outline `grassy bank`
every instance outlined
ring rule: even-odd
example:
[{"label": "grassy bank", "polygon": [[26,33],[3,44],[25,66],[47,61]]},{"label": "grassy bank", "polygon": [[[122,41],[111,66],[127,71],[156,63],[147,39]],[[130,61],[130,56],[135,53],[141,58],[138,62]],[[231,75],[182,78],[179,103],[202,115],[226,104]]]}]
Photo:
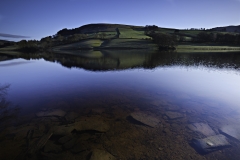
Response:
[{"label": "grassy bank", "polygon": [[207,52],[211,51],[212,52],[227,52],[232,51],[236,52],[239,51],[240,53],[240,46],[232,46],[211,44],[192,44],[188,43],[190,44],[181,44],[176,47],[176,51],[179,52]]}]

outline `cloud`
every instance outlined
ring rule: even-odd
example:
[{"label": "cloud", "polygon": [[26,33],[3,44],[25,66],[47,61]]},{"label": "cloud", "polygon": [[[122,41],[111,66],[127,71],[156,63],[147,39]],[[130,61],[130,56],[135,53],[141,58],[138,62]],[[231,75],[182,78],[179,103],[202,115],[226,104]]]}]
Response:
[{"label": "cloud", "polygon": [[14,38],[31,38],[27,36],[18,35],[14,35],[10,34],[0,33],[0,37]]}]

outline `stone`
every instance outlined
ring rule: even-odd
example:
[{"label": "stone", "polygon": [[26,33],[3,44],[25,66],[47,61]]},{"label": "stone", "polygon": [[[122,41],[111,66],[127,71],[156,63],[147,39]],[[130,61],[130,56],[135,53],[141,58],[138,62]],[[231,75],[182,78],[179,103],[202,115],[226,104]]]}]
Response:
[{"label": "stone", "polygon": [[160,120],[148,114],[140,112],[132,112],[130,116],[134,119],[144,124],[154,128],[155,127],[159,124]]},{"label": "stone", "polygon": [[22,138],[27,136],[28,132],[31,130],[37,130],[37,127],[35,126],[29,125],[25,125],[27,126],[20,126],[15,128],[15,127],[12,128],[10,132],[11,134],[15,134],[16,136],[15,135],[15,140],[19,139],[23,139]]},{"label": "stone", "polygon": [[49,153],[49,152],[54,153],[58,153],[62,151],[62,150],[61,146],[55,144],[51,141],[48,141],[45,146],[44,148],[44,152]]},{"label": "stone", "polygon": [[190,129],[193,131],[199,132],[200,133],[208,137],[208,136],[212,136],[215,135],[215,132],[211,129],[209,125],[204,123],[191,123],[193,124],[189,124],[188,127]]},{"label": "stone", "polygon": [[43,132],[39,130],[34,130],[32,137],[33,138],[38,138],[42,136],[43,134]]},{"label": "stone", "polygon": [[58,143],[63,144],[64,144],[72,139],[74,137],[71,135],[67,135],[62,137],[58,140]]},{"label": "stone", "polygon": [[168,118],[171,119],[177,119],[182,118],[185,116],[183,114],[176,112],[172,112],[170,111],[165,113]]},{"label": "stone", "polygon": [[101,132],[107,132],[109,130],[110,126],[106,123],[100,119],[92,117],[88,117],[90,118],[85,118],[84,120],[80,120],[80,121],[74,123],[74,126],[77,131],[89,131],[89,130]]},{"label": "stone", "polygon": [[116,160],[116,158],[112,155],[106,151],[98,149],[94,149],[92,152],[90,159],[91,160]]},{"label": "stone", "polygon": [[46,128],[45,124],[39,124],[38,126],[38,130],[44,132]]},{"label": "stone", "polygon": [[44,147],[47,142],[52,135],[53,134],[50,130],[49,132],[45,134],[36,141],[36,143],[32,143],[29,147],[28,152],[28,154],[32,155],[37,151]]},{"label": "stone", "polygon": [[68,122],[70,121],[74,121],[79,115],[78,113],[74,112],[70,112],[68,113],[67,113],[65,117]]},{"label": "stone", "polygon": [[54,110],[45,111],[41,111],[37,113],[36,114],[37,117],[42,117],[53,116],[57,116],[62,117],[66,115],[66,112],[60,109],[52,109]]},{"label": "stone", "polygon": [[71,139],[71,140],[67,142],[63,145],[64,149],[70,149],[74,146],[76,142],[76,138],[75,138]]},{"label": "stone", "polygon": [[192,144],[196,151],[198,151],[200,153],[206,153],[211,152],[224,148],[231,146],[229,142],[227,140],[225,136],[221,134],[212,136],[202,139],[194,139],[192,140]]},{"label": "stone", "polygon": [[64,136],[69,134],[75,129],[74,125],[66,125],[68,126],[64,125],[60,125],[62,126],[57,126],[53,127],[52,131],[53,129],[53,132],[54,135]]},{"label": "stone", "polygon": [[110,126],[106,123],[100,119],[98,118],[92,117],[88,117],[86,118],[78,119],[78,121],[74,123],[69,125],[65,125],[55,126],[53,129],[53,134],[56,135],[61,135],[63,136],[69,134],[74,130],[79,131],[90,131],[105,132],[109,130]]},{"label": "stone", "polygon": [[163,129],[163,132],[167,134],[171,134],[171,132],[168,128],[164,128],[166,129]]},{"label": "stone", "polygon": [[240,125],[226,125],[222,126],[219,130],[220,132],[233,138],[238,140],[239,142],[240,140]]},{"label": "stone", "polygon": [[84,145],[80,143],[77,143],[71,150],[71,152],[75,154],[78,153],[82,152],[83,151],[87,150],[87,147]]}]

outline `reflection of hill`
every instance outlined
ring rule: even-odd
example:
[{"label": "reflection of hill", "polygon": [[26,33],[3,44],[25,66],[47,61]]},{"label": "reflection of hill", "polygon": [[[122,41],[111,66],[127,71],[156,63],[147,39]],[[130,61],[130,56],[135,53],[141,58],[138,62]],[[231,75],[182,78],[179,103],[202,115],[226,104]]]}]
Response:
[{"label": "reflection of hill", "polygon": [[48,61],[57,62],[68,68],[75,67],[82,68],[88,70],[96,71],[119,70],[134,68],[152,68],[166,66],[173,66],[177,65],[186,66],[202,66],[214,68],[225,68],[240,69],[240,54],[235,52],[209,53],[188,53],[166,52],[152,52],[141,50],[140,51],[136,50],[123,51],[117,50],[112,50],[110,51],[92,51],[88,52],[74,53],[74,55],[67,54],[25,54],[21,55],[21,58],[30,59],[36,59],[43,58]]},{"label": "reflection of hill", "polygon": [[1,56],[0,54],[0,62],[3,61],[9,60],[14,58],[14,56],[6,55],[2,54]]},{"label": "reflection of hill", "polygon": [[118,70],[131,68],[140,67],[145,63],[146,59],[146,55],[148,55],[149,54],[144,51],[134,51],[136,52],[130,51],[123,51],[116,50],[112,51],[102,51],[103,56],[99,57],[95,57],[87,56],[88,54],[90,55],[94,54],[91,52],[82,54],[79,56],[70,56],[62,55],[60,56],[56,55],[55,60],[60,63],[64,66],[69,67],[78,67],[83,68],[89,70],[99,71],[110,70]]},{"label": "reflection of hill", "polygon": [[125,51],[127,50],[122,51],[118,50],[114,50],[112,51],[94,51],[78,52],[80,53],[74,52],[73,54],[75,55],[70,55],[69,53],[61,54],[44,54],[40,56],[41,55],[35,54],[36,55],[30,54],[24,54],[23,53],[22,58],[29,59],[37,59],[42,57],[43,58],[48,61],[55,62],[57,62],[68,68],[74,67],[83,68],[87,70],[98,71],[115,70],[119,70],[131,68],[142,67],[146,62],[147,57],[148,58],[149,54],[153,54],[143,50]]}]

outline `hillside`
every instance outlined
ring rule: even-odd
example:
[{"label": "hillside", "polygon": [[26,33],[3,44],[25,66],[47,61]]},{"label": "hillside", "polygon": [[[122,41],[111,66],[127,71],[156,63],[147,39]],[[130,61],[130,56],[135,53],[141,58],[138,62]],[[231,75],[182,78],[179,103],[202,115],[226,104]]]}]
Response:
[{"label": "hillside", "polygon": [[[152,39],[144,34],[144,27],[140,26],[136,26],[117,24],[89,24],[73,29],[65,29],[58,31],[54,40],[58,42],[58,39],[62,39],[62,41],[68,39],[69,44],[63,44],[57,45],[52,49],[55,51],[74,49],[80,49],[78,50],[89,49],[144,49],[156,49],[157,45],[154,44],[149,40]],[[80,37],[84,35],[84,39]]]},{"label": "hillside", "polygon": [[[232,46],[232,44],[230,48],[228,44],[222,43],[208,42],[209,39],[203,39],[201,43],[199,35],[203,33],[210,38],[215,39],[218,34],[222,35],[225,39],[224,35],[229,36],[233,36],[237,35],[237,33],[223,31],[221,28],[215,28],[207,30],[203,29],[185,29],[185,30],[169,28],[165,28],[154,26],[138,26],[118,24],[100,24],[90,24],[82,26],[78,28],[70,29],[63,29],[57,32],[55,36],[54,41],[69,41],[66,43],[61,43],[61,42],[53,47],[53,51],[58,52],[69,50],[80,50],[91,49],[95,50],[104,49],[146,49],[157,50],[159,46],[154,43],[150,34],[145,34],[147,33],[154,32],[154,34],[162,34],[172,36],[176,36],[177,40],[177,51],[186,50],[235,50],[239,50],[239,47]],[[229,31],[233,30],[230,25],[229,27],[227,27]]]},{"label": "hillside", "polygon": [[221,27],[217,27],[210,29],[213,31],[218,31],[227,32],[240,33],[240,25],[238,26],[229,26]]},{"label": "hillside", "polygon": [[89,50],[95,51],[102,50],[129,50],[133,49],[150,50],[156,50],[161,49],[162,46],[168,49],[169,46],[179,52],[188,50],[189,51],[201,50],[203,51],[207,50],[220,51],[240,51],[240,34],[235,32],[239,29],[239,26],[218,27],[206,30],[204,28],[196,29],[193,28],[189,29],[182,29],[164,28],[153,25],[141,26],[118,24],[108,24],[100,23],[98,24],[89,24],[73,29],[67,29],[65,28],[57,32],[55,35],[42,38],[40,41],[32,40],[27,41],[23,40],[16,43],[12,42],[0,41],[0,53],[20,54],[17,52],[10,52],[13,50],[23,52],[43,52],[47,51],[59,53],[66,53],[71,54],[74,50],[74,54],[81,52],[78,51]]}]

